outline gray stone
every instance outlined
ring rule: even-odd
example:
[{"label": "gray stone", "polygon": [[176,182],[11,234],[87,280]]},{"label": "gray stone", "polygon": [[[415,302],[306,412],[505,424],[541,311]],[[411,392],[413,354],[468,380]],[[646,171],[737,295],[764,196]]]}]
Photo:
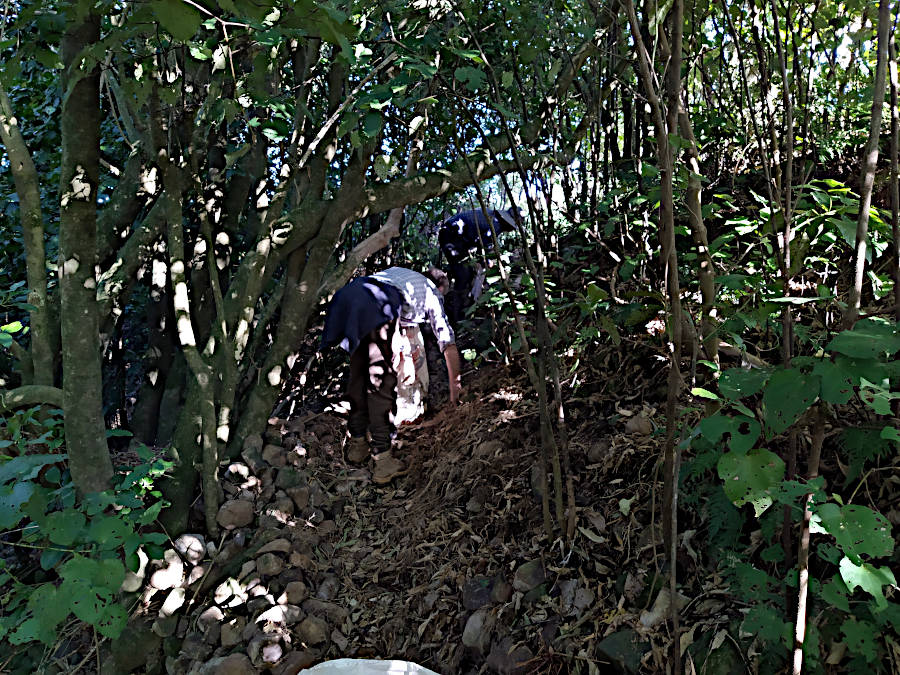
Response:
[{"label": "gray stone", "polygon": [[629,673],[639,673],[640,665],[643,654],[650,650],[650,645],[646,642],[637,642],[638,634],[629,628],[610,634],[596,645],[597,653],[610,661],[622,672]]},{"label": "gray stone", "polygon": [[309,589],[303,581],[294,581],[287,584],[284,594],[287,603],[299,605],[300,604],[309,597]]},{"label": "gray stone", "polygon": [[303,650],[301,651],[292,651],[285,655],[283,661],[276,666],[271,671],[273,675],[296,675],[301,671],[309,667],[321,658],[321,654],[319,650]]},{"label": "gray stone", "polygon": [[288,488],[284,492],[289,496],[296,506],[297,510],[302,511],[308,507],[310,497],[309,486],[300,485]]},{"label": "gray stone", "polygon": [[303,610],[307,613],[320,616],[324,616],[332,623],[340,627],[350,615],[347,609],[335,603],[319,600],[315,598],[309,598],[302,603]]},{"label": "gray stone", "polygon": [[278,662],[282,658],[283,650],[281,644],[276,642],[264,646],[262,650],[262,661],[267,664],[273,664]]},{"label": "gray stone", "polygon": [[464,607],[469,610],[476,610],[490,603],[492,596],[492,578],[485,576],[477,576],[468,580],[463,584],[462,593],[462,602]]},{"label": "gray stone", "polygon": [[587,453],[588,461],[592,463],[598,463],[604,460],[608,455],[610,447],[608,440],[604,439],[600,439],[592,444]]},{"label": "gray stone", "polygon": [[255,623],[266,622],[279,623],[287,625],[292,625],[303,619],[303,613],[299,606],[289,604],[287,605],[275,605],[266,610],[256,618]]},{"label": "gray stone", "polygon": [[158,590],[167,590],[173,588],[182,582],[184,571],[184,566],[183,562],[176,552],[172,549],[167,549],[164,553],[164,560],[165,566],[155,571],[150,578],[150,586]]},{"label": "gray stone", "polygon": [[474,612],[467,621],[462,634],[462,641],[464,646],[474,649],[482,654],[486,652],[490,642],[491,633],[493,629],[494,619],[488,609],[483,608]]},{"label": "gray stone", "polygon": [[298,633],[301,639],[305,644],[314,646],[324,643],[327,639],[329,631],[327,622],[315,616],[308,616],[300,624],[298,628]]},{"label": "gray stone", "polygon": [[494,580],[491,592],[491,601],[497,603],[505,603],[510,600],[512,593],[512,585],[501,575],[497,575]]},{"label": "gray stone", "polygon": [[222,625],[220,637],[220,643],[222,647],[227,648],[234,647],[242,641],[242,633],[247,624],[245,617],[235,617],[228,622]]},{"label": "gray stone", "polygon": [[278,538],[266,544],[259,549],[258,555],[275,552],[282,553],[290,553],[292,548],[291,543],[288,539],[282,538]]},{"label": "gray stone", "polygon": [[217,521],[219,525],[228,530],[246,526],[253,522],[254,514],[254,507],[252,502],[245,500],[229,500],[224,503],[217,514]]},{"label": "gray stone", "polygon": [[203,675],[247,675],[256,671],[247,655],[242,653],[236,653],[223,657],[217,657],[207,663],[199,672]]},{"label": "gray stone", "polygon": [[333,644],[337,646],[341,653],[346,653],[349,644],[349,640],[338,629],[334,629],[331,633],[331,640]]},{"label": "gray stone", "polygon": [[174,635],[176,631],[179,617],[177,616],[159,616],[154,622],[152,626],[153,632],[160,637],[165,638]]},{"label": "gray stone", "polygon": [[159,611],[159,615],[162,617],[172,616],[185,602],[185,588],[174,588],[171,589]]},{"label": "gray stone", "polygon": [[205,641],[201,633],[190,633],[182,643],[180,655],[185,656],[192,661],[197,661],[204,660],[210,655],[212,648]]},{"label": "gray stone", "polygon": [[523,675],[530,672],[530,667],[534,665],[529,663],[533,658],[533,654],[529,648],[523,645],[516,645],[511,637],[507,637],[493,645],[486,661],[487,667],[501,675]]},{"label": "gray stone", "polygon": [[537,587],[545,581],[545,575],[541,560],[537,559],[523,564],[516,571],[512,585],[515,590],[527,592]]},{"label": "gray stone", "polygon": [[290,495],[289,489],[302,485],[306,479],[299,470],[292,468],[283,468],[279,470],[274,483],[277,488],[282,489]]},{"label": "gray stone", "polygon": [[175,540],[174,545],[175,550],[186,560],[191,564],[195,565],[202,561],[206,553],[205,546],[205,540],[203,536],[195,534],[183,534]]},{"label": "gray stone", "polygon": [[272,466],[278,468],[284,467],[287,463],[284,448],[279,445],[271,444],[266,444],[261,452],[262,459]]},{"label": "gray stone", "polygon": [[220,608],[216,606],[211,606],[202,612],[198,618],[198,624],[203,628],[205,628],[211,624],[216,623],[220,623],[224,618],[224,614]]},{"label": "gray stone", "polygon": [[264,576],[276,576],[281,572],[284,566],[284,562],[279,556],[274,553],[266,553],[257,558],[257,571]]},{"label": "gray stone", "polygon": [[336,596],[339,585],[339,579],[333,573],[325,576],[317,589],[316,594],[317,599],[326,601],[331,600]]}]

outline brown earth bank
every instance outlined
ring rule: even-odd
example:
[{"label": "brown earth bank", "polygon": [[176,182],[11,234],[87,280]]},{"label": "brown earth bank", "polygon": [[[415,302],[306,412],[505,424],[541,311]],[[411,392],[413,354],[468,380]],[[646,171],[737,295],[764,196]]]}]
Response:
[{"label": "brown earth bank", "polygon": [[[104,672],[232,673],[269,672],[285,675],[327,659],[342,657],[407,659],[442,673],[664,672],[669,638],[664,629],[661,534],[651,510],[659,498],[660,415],[641,392],[655,390],[666,376],[663,368],[638,362],[634,350],[611,350],[592,359],[597,371],[581,368],[582,384],[567,405],[577,500],[577,533],[570,543],[543,536],[538,471],[538,414],[525,377],[503,366],[488,366],[466,377],[467,403],[400,430],[397,451],[410,465],[409,473],[385,488],[371,484],[369,470],[348,465],[342,455],[345,421],[335,410],[272,421],[264,438],[248,437],[240,460],[223,467],[222,480],[226,500],[218,516],[225,533],[217,543],[195,534],[179,537],[159,568],[153,563],[131,582],[142,617],[113,645]],[[714,634],[730,620],[719,581],[714,578],[696,580],[684,613],[690,641]],[[682,534],[683,550],[691,551],[689,530]],[[620,372],[617,378],[600,377],[601,372]]]}]

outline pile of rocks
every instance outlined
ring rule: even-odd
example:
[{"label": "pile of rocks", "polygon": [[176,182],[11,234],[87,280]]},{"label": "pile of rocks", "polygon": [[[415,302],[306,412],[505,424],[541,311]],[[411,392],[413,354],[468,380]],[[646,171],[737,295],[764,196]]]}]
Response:
[{"label": "pile of rocks", "polygon": [[[257,435],[246,439],[240,460],[230,464],[221,476],[226,498],[216,519],[225,533],[219,546],[195,534],[181,535],[165,553],[164,559],[148,568],[145,559],[141,569],[128,580],[128,591],[143,588],[143,603],[159,612],[151,630],[162,639],[165,672],[221,675],[267,671],[277,675],[291,675],[321,659],[332,643],[340,649],[347,646],[346,634],[352,627],[347,610],[333,602],[340,585],[338,577],[316,559],[315,548],[337,531],[332,514],[342,509],[342,498],[328,492],[314,476],[316,463],[302,445],[303,423],[294,423],[294,428],[271,427],[265,439]],[[319,438],[316,452],[333,450]],[[155,601],[162,595],[162,606]]]}]

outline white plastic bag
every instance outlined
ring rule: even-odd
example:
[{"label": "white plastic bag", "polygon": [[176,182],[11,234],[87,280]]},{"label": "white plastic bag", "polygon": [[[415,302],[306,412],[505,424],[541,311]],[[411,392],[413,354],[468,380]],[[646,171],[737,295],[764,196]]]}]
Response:
[{"label": "white plastic bag", "polygon": [[298,675],[439,675],[433,671],[412,662],[400,660],[386,660],[342,658],[320,663],[315,666],[300,671]]}]

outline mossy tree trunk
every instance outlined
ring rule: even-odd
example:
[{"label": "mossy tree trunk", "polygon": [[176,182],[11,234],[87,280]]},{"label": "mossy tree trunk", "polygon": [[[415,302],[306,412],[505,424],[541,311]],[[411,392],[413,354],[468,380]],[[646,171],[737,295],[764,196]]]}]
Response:
[{"label": "mossy tree trunk", "polygon": [[67,18],[66,30],[61,42],[61,54],[64,66],[61,122],[62,142],[62,158],[60,174],[60,223],[58,268],[61,306],[60,323],[63,349],[62,354],[65,430],[70,469],[76,488],[82,493],[101,491],[109,487],[113,471],[106,440],[102,406],[101,360],[96,292],[96,212],[99,165],[100,109],[99,102],[99,68],[82,52],[100,38],[100,17],[94,14],[81,14],[75,8]]}]

